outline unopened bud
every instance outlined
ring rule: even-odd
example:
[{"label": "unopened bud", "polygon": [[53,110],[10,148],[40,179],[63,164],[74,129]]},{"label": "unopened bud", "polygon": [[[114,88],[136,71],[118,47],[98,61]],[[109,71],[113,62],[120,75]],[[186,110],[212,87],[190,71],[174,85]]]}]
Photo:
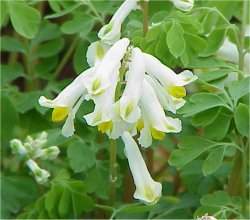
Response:
[{"label": "unopened bud", "polygon": [[19,139],[13,139],[12,141],[11,139],[10,146],[11,148],[13,153],[15,154],[19,154],[19,155],[23,156],[27,154],[27,150],[26,149],[22,143]]},{"label": "unopened bud", "polygon": [[59,148],[56,146],[53,146],[49,147],[45,149],[41,150],[43,151],[43,153],[41,157],[41,159],[46,160],[52,160],[56,158],[60,152]]},{"label": "unopened bud", "polygon": [[46,183],[47,182],[50,175],[50,173],[46,170],[40,168],[34,160],[29,159],[26,163],[29,168],[33,174],[37,183],[42,184]]}]

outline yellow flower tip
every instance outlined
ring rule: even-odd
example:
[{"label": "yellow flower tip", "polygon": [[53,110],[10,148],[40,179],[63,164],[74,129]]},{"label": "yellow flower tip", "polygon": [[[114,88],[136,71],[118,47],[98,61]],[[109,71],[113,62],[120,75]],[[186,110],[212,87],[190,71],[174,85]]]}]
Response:
[{"label": "yellow flower tip", "polygon": [[165,136],[165,133],[154,128],[151,128],[151,134],[154,139],[159,140],[163,140]]},{"label": "yellow flower tip", "polygon": [[149,205],[150,204],[152,205],[154,204],[158,202],[156,201],[158,201],[160,197],[155,194],[153,190],[149,187],[145,187],[144,189],[144,193],[145,199],[146,197],[148,201],[150,201]]},{"label": "yellow flower tip", "polygon": [[113,126],[112,121],[106,121],[108,122],[104,122],[98,125],[98,131],[102,132],[100,133],[105,133],[106,131],[111,130]]},{"label": "yellow flower tip", "polygon": [[144,127],[144,123],[142,119],[139,119],[137,122],[136,127],[138,131],[141,131]]},{"label": "yellow flower tip", "polygon": [[166,127],[168,130],[175,131],[177,129],[171,125],[168,125],[167,123]]},{"label": "yellow flower tip", "polygon": [[174,96],[176,98],[182,98],[186,96],[186,91],[185,87],[179,86],[172,86],[168,88],[168,93],[169,91],[170,95]]},{"label": "yellow flower tip", "polygon": [[69,111],[68,107],[57,107],[53,109],[52,116],[52,121],[55,122],[59,122],[64,120],[67,116],[69,112]]}]

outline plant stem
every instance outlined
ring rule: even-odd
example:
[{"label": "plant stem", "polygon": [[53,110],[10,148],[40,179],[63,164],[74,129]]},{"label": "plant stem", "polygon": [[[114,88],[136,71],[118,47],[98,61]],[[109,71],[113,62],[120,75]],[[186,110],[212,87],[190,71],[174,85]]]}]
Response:
[{"label": "plant stem", "polygon": [[148,31],[148,1],[146,0],[144,0],[141,4],[143,15],[143,29],[144,37]]},{"label": "plant stem", "polygon": [[55,77],[59,77],[58,76],[66,64],[74,51],[77,45],[79,39],[80,38],[76,37],[75,38],[70,46],[68,50],[64,56],[60,63],[55,71],[54,77],[57,78]]},{"label": "plant stem", "polygon": [[102,25],[106,24],[104,22],[104,21],[103,17],[100,15],[92,3],[91,0],[87,1],[84,1],[84,3],[86,3],[89,7],[91,10],[95,15]]},{"label": "plant stem", "polygon": [[244,0],[246,1],[243,1],[243,6],[242,21],[240,31],[239,43],[238,47],[239,57],[239,70],[243,71],[244,69],[244,55],[245,57],[244,48],[245,33],[245,29],[248,17],[248,0]]},{"label": "plant stem", "polygon": [[110,203],[113,204],[115,200],[116,194],[116,189],[117,173],[116,158],[117,154],[116,147],[116,141],[111,139],[110,144]]}]

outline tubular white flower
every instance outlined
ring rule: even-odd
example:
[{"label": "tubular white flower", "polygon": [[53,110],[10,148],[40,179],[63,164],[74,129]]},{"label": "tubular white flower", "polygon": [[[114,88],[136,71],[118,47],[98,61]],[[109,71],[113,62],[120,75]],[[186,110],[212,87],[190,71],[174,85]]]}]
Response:
[{"label": "tubular white flower", "polygon": [[129,40],[127,38],[123,38],[115,43],[106,53],[102,60],[99,64],[94,67],[94,74],[88,79],[84,81],[84,84],[87,89],[90,96],[96,96],[101,94],[111,85],[110,80],[110,76],[115,69],[116,69],[126,52],[127,48],[129,44]]},{"label": "tubular white flower", "polygon": [[193,8],[194,2],[194,0],[170,0],[174,5],[175,7],[183,11],[189,11]]},{"label": "tubular white flower", "polygon": [[33,174],[37,182],[37,183],[42,184],[46,183],[47,182],[50,175],[50,173],[46,170],[40,168],[34,160],[29,159],[29,160],[26,161],[26,164],[29,168]]},{"label": "tubular white flower", "polygon": [[151,76],[157,79],[164,87],[170,95],[176,98],[182,98],[186,95],[186,91],[184,87],[184,85],[186,85],[192,82],[197,79],[197,76],[193,75],[192,71],[186,70],[185,70],[179,74],[177,74],[169,68],[163,64],[156,58],[151,55],[144,53],[144,57],[146,69],[146,72]]},{"label": "tubular white flower", "polygon": [[149,76],[150,75],[145,75],[145,78],[148,83],[152,86],[156,94],[159,101],[164,109],[169,111],[175,114],[178,109],[182,107],[185,103],[185,100],[182,98],[175,98],[175,97],[170,95],[168,91],[155,79]]},{"label": "tubular white flower", "polygon": [[74,132],[74,118],[76,113],[80,106],[80,105],[84,98],[86,93],[86,90],[84,86],[84,81],[88,79],[90,76],[94,68],[90,68],[82,73],[55,98],[56,99],[51,100],[46,98],[47,97],[41,96],[39,99],[39,104],[44,107],[53,108],[52,117],[52,121],[57,122],[63,121],[67,116],[67,119],[64,125],[62,130],[62,134],[67,137],[72,135]]},{"label": "tubular white flower", "polygon": [[131,11],[137,8],[137,1],[135,0],[125,0],[123,3],[115,13],[109,23],[103,26],[100,30],[98,34],[98,36],[104,43],[108,44],[112,44],[121,38],[121,25]]},{"label": "tubular white flower", "polygon": [[125,150],[128,160],[131,172],[136,186],[136,190],[134,194],[134,198],[138,199],[146,203],[153,204],[157,202],[161,196],[161,192],[162,188],[161,183],[154,181],[150,175],[142,156],[138,147],[136,143],[132,137],[128,132],[124,132],[122,136],[123,141],[125,145]]},{"label": "tubular white flower", "polygon": [[135,122],[140,118],[141,113],[140,109],[138,105],[138,102],[141,96],[142,90],[142,86],[145,72],[144,61],[141,50],[139,48],[135,48],[133,49],[132,50],[131,61],[129,64],[129,68],[127,73],[126,74],[126,86],[121,98],[120,98],[119,102],[120,108],[120,114],[122,119],[130,123],[134,123]]},{"label": "tubular white flower", "polygon": [[56,158],[60,152],[59,148],[56,146],[52,146],[44,149],[42,149],[42,152],[41,159],[46,160],[52,160]]},{"label": "tubular white flower", "polygon": [[181,131],[181,121],[178,119],[171,118],[166,116],[162,106],[161,105],[154,90],[150,84],[145,80],[144,79],[143,86],[143,95],[140,100],[140,104],[142,111],[142,115],[143,125],[139,126],[141,127],[139,142],[142,146],[147,147],[151,145],[152,141],[152,137],[155,139],[162,140],[164,137],[165,133],[176,133]]},{"label": "tubular white flower", "polygon": [[86,55],[88,64],[92,67],[96,65],[101,62],[102,58],[103,59],[106,52],[109,48],[109,46],[105,44],[100,41],[96,41],[92,43],[91,43],[89,47],[88,48]]},{"label": "tubular white flower", "polygon": [[113,126],[112,119],[113,111],[115,99],[115,94],[116,86],[118,81],[120,64],[119,62],[118,65],[113,71],[110,76],[110,85],[108,89],[102,94],[98,96],[93,97],[94,103],[95,103],[95,107],[94,112],[91,113],[84,116],[85,119],[89,125],[94,126],[98,126],[98,130],[103,133],[108,132],[106,131],[112,130],[112,124]]}]

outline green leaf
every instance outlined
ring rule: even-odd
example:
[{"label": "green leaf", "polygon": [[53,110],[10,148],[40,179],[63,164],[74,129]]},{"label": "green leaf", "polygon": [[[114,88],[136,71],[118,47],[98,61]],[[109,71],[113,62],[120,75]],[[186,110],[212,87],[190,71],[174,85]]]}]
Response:
[{"label": "green leaf", "polygon": [[182,27],[178,22],[174,21],[169,31],[168,31],[166,40],[167,44],[168,47],[173,56],[177,58],[183,54],[185,50],[185,41],[183,36],[184,32]]},{"label": "green leaf", "polygon": [[193,116],[192,121],[192,125],[196,127],[205,127],[213,122],[218,115],[220,111],[220,108],[214,108],[207,110],[199,113]]},{"label": "green leaf", "polygon": [[211,81],[220,79],[225,77],[231,72],[233,71],[229,69],[222,70],[224,69],[220,69],[220,70],[211,71],[202,73],[199,74],[199,79],[204,80],[206,82],[211,82]]},{"label": "green leaf", "polygon": [[21,35],[29,39],[34,38],[38,30],[41,18],[40,13],[39,11],[32,7],[28,6],[26,2],[22,1],[7,1],[10,15],[11,22],[15,30]]},{"label": "green leaf", "polygon": [[8,11],[7,2],[5,1],[1,1],[0,8],[0,27],[1,27],[5,24],[8,17]]},{"label": "green leaf", "polygon": [[210,151],[208,156],[204,162],[202,168],[203,174],[206,176],[211,174],[215,172],[221,165],[222,164],[225,152],[225,147],[217,147],[217,148]]},{"label": "green leaf", "polygon": [[12,65],[8,65],[2,64],[0,66],[1,78],[1,86],[7,85],[7,84],[16,79],[19,77],[24,77],[24,71],[22,65],[18,63]]},{"label": "green leaf", "polygon": [[227,107],[227,106],[224,99],[223,101],[223,98],[215,94],[209,93],[198,93],[191,96],[186,104],[179,110],[178,109],[178,113],[183,114],[184,117],[188,117],[204,111],[212,108],[222,106]]},{"label": "green leaf", "polygon": [[229,92],[235,103],[236,104],[240,98],[249,93],[250,83],[250,76],[239,81],[233,81],[228,87]]},{"label": "green leaf", "polygon": [[82,72],[86,69],[88,68],[88,64],[86,59],[83,59],[83,58],[86,54],[88,46],[83,40],[78,43],[78,44],[73,57],[73,65],[74,69],[76,72],[78,74]]},{"label": "green leaf", "polygon": [[248,137],[250,133],[249,129],[250,113],[249,106],[245,104],[239,103],[237,107],[236,108],[234,115],[234,119],[236,126],[237,129],[240,134],[244,136]]},{"label": "green leaf", "polygon": [[94,165],[96,160],[95,155],[95,154],[91,148],[88,144],[82,141],[76,141],[70,145],[67,150],[67,155],[69,159],[70,165],[71,167],[76,173],[79,172],[85,171],[90,168]]},{"label": "green leaf", "polygon": [[170,157],[169,164],[172,165],[176,166],[177,168],[181,168],[196,158],[204,152],[218,145],[216,143],[206,139],[200,137],[194,136],[185,136],[181,138],[180,143],[178,146],[180,148],[172,152]]},{"label": "green leaf", "polygon": [[221,46],[223,44],[226,33],[226,29],[224,28],[219,28],[221,29],[216,29],[212,31],[212,32],[208,37],[207,42],[207,46],[204,50],[200,55],[205,57],[208,56],[213,55]]},{"label": "green leaf", "polygon": [[35,200],[38,194],[38,191],[36,185],[32,179],[30,178],[19,176],[1,176],[1,186],[5,188],[2,190],[1,203],[1,219],[5,219],[14,217],[11,215],[18,213],[20,210],[22,208]]},{"label": "green leaf", "polygon": [[70,190],[69,192],[67,188],[64,188],[63,192],[59,201],[58,210],[58,214],[59,212],[60,217],[64,217],[68,215],[67,214],[71,212],[70,208],[72,207],[71,200],[71,195]]},{"label": "green leaf", "polygon": [[205,126],[204,132],[205,136],[211,139],[216,140],[218,141],[223,139],[227,134],[231,122],[232,116],[233,115],[228,114],[224,111],[221,111],[220,114],[218,114],[215,120],[210,124],[206,127]]},{"label": "green leaf", "polygon": [[92,17],[88,16],[87,17],[85,13],[76,13],[73,19],[65,22],[61,27],[61,31],[66,34],[73,34],[81,32],[86,36],[91,30],[95,22],[95,21]]},{"label": "green leaf", "polygon": [[19,52],[24,53],[26,52],[26,50],[24,46],[18,39],[8,36],[4,36],[0,38],[1,44],[1,51],[15,52]]},{"label": "green leaf", "polygon": [[213,193],[203,196],[200,201],[202,205],[211,206],[215,206],[219,207],[222,206],[231,205],[232,203],[232,201],[230,197],[226,192],[222,191],[217,191]]},{"label": "green leaf", "polygon": [[42,44],[38,47],[35,55],[39,58],[44,58],[53,56],[57,54],[63,49],[64,45],[64,40],[63,38],[59,38],[57,39],[51,40],[47,42]]},{"label": "green leaf", "polygon": [[1,124],[1,142],[3,147],[4,143],[9,141],[9,139],[13,137],[14,129],[17,127],[14,125],[17,125],[19,121],[19,117],[16,109],[12,102],[10,100],[8,96],[2,94],[1,97],[1,115],[5,117],[0,118],[2,119]]}]

